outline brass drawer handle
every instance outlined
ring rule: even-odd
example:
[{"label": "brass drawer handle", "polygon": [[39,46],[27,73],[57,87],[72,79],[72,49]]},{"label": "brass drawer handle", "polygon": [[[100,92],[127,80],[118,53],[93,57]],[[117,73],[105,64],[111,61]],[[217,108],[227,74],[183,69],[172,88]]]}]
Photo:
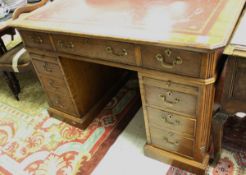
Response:
[{"label": "brass drawer handle", "polygon": [[175,146],[179,145],[179,142],[177,141],[173,141],[169,140],[169,138],[168,137],[164,137],[163,140],[167,143]]},{"label": "brass drawer handle", "polygon": [[36,36],[31,36],[31,39],[33,43],[39,44],[43,44],[43,41],[41,37],[39,36],[38,36],[34,35]]},{"label": "brass drawer handle", "polygon": [[155,55],[156,60],[161,63],[161,66],[165,68],[170,69],[174,68],[175,65],[179,65],[183,63],[182,58],[179,56],[178,56],[173,60],[172,64],[166,63],[165,61],[165,57],[170,57],[171,57],[172,53],[170,49],[166,49],[168,50],[165,50],[165,56],[164,58],[163,55],[159,53]]},{"label": "brass drawer handle", "polygon": [[60,89],[59,88],[58,86],[55,86],[55,81],[51,80],[50,79],[48,83],[49,85],[49,86],[56,90]]},{"label": "brass drawer handle", "polygon": [[120,56],[121,57],[129,55],[128,54],[126,49],[121,49],[121,52],[117,52],[111,47],[106,47],[106,52],[110,54],[112,54],[116,56]]},{"label": "brass drawer handle", "polygon": [[56,98],[55,100],[55,104],[57,107],[64,108],[64,105],[60,103],[60,102],[59,98]]},{"label": "brass drawer handle", "polygon": [[165,105],[169,106],[173,106],[175,104],[179,103],[181,100],[178,98],[176,98],[173,100],[172,101],[167,98],[168,96],[172,96],[173,94],[173,92],[171,91],[169,91],[165,94],[160,94],[160,97],[163,101]]},{"label": "brass drawer handle", "polygon": [[164,122],[170,125],[176,126],[180,125],[180,121],[176,119],[173,119],[173,115],[169,113],[166,115],[161,116],[161,119],[165,121]]},{"label": "brass drawer handle", "polygon": [[[167,143],[173,146],[178,146],[179,145],[179,141],[178,140],[174,140],[174,138],[173,140],[174,134],[170,132],[167,134],[170,136],[167,136],[163,137],[163,140]],[[170,139],[171,136],[172,139]]]},{"label": "brass drawer handle", "polygon": [[45,62],[43,65],[43,69],[47,72],[51,73],[52,71],[51,67],[50,69],[49,67],[49,63]]},{"label": "brass drawer handle", "polygon": [[68,41],[66,41],[58,40],[58,45],[60,48],[67,49],[72,49],[76,46],[72,43],[74,42]]}]

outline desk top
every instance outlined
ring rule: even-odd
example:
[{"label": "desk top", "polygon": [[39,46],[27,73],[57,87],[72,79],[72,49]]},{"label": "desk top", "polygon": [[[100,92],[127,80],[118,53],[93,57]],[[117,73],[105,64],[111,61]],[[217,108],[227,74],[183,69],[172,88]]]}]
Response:
[{"label": "desk top", "polygon": [[245,3],[245,0],[218,0],[68,0],[57,0],[31,13],[25,17],[12,22],[12,26],[22,28],[42,31],[64,33],[90,37],[105,38],[115,40],[122,40],[136,43],[140,42],[156,44],[166,46],[183,47],[199,49],[214,49],[224,47],[227,43],[229,39],[243,7]]},{"label": "desk top", "polygon": [[10,14],[4,18],[1,18],[0,21],[0,32],[2,32],[8,28],[9,28],[9,23],[10,25],[11,21],[12,14]]},{"label": "desk top", "polygon": [[246,10],[245,10],[240,20],[239,24],[238,24],[236,29],[230,42],[226,48],[224,52],[226,54],[230,55],[239,56],[245,58],[246,58],[246,37],[245,33],[246,29]]}]

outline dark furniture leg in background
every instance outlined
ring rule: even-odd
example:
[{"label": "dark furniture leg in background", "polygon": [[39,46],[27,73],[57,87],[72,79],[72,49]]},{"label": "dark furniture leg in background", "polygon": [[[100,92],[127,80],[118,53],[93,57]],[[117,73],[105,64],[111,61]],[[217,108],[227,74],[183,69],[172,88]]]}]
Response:
[{"label": "dark furniture leg in background", "polygon": [[[14,95],[17,100],[19,100],[18,94],[20,93],[20,88],[19,81],[18,81],[14,72],[4,71],[3,70],[3,74],[4,78],[8,85],[10,89]],[[0,55],[2,55],[7,52],[7,50],[1,37],[0,40]],[[13,29],[8,29],[3,33],[2,31],[1,34],[0,32],[1,36],[5,34],[8,34],[12,36],[16,33],[15,32]]]},{"label": "dark furniture leg in background", "polygon": [[19,97],[18,96],[20,92],[20,87],[19,82],[14,73],[13,72],[9,72],[5,71],[3,73],[5,81],[6,81],[10,89],[14,95],[17,100],[19,100]]}]

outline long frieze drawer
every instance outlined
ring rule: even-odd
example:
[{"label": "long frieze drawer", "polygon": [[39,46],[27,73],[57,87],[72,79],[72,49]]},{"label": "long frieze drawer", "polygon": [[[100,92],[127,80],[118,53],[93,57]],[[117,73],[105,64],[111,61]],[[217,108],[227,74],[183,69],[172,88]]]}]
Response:
[{"label": "long frieze drawer", "polygon": [[141,49],[142,57],[142,61],[143,67],[162,71],[167,72],[199,78],[202,67],[202,55],[203,54],[194,52],[177,49],[173,49],[160,47],[148,46],[142,46]]},{"label": "long frieze drawer", "polygon": [[186,138],[173,132],[168,130],[164,130],[154,127],[150,127],[151,143],[153,145],[160,148],[164,149],[168,151],[174,152],[191,157],[193,157],[193,147],[194,141],[195,140]]},{"label": "long frieze drawer", "polygon": [[190,115],[195,116],[196,116],[197,102],[197,96],[181,92],[170,90],[165,89],[157,87],[147,85],[143,86],[145,87],[146,103],[151,106],[151,105],[160,107],[165,110],[166,109],[167,109],[171,110]]},{"label": "long frieze drawer", "polygon": [[49,92],[47,92],[49,102],[51,107],[52,107],[63,112],[70,114],[70,115],[79,116],[79,114],[76,109],[76,108],[73,103],[71,98],[70,97],[62,96],[61,95]]},{"label": "long frieze drawer", "polygon": [[42,83],[42,84],[46,90],[46,91],[50,91],[55,93],[62,94],[64,96],[70,96],[69,93],[68,89],[64,80],[65,79],[59,79],[51,77],[43,76],[39,76]]},{"label": "long frieze drawer", "polygon": [[49,50],[53,50],[53,48],[48,34],[36,32],[30,31],[31,32],[27,31],[20,31],[20,33],[22,37],[25,44],[25,46],[35,48]]},{"label": "long frieze drawer", "polygon": [[47,61],[43,61],[36,59],[32,59],[32,62],[35,68],[39,74],[44,74],[49,76],[53,76],[62,78],[63,76],[63,74],[61,70],[59,65],[55,63]]},{"label": "long frieze drawer", "polygon": [[162,110],[155,109],[153,108],[147,107],[147,113],[149,124],[155,126],[159,128],[165,128],[169,129],[174,130],[179,133],[185,135],[183,134],[188,135],[188,136],[193,138],[195,135],[196,120],[194,119],[187,118],[179,115]]},{"label": "long frieze drawer", "polygon": [[98,58],[123,63],[125,64],[136,65],[135,50],[134,44],[126,43],[111,41],[95,39],[83,38],[74,37],[61,35],[54,35],[53,38],[55,45],[57,51],[74,54],[93,58]]}]

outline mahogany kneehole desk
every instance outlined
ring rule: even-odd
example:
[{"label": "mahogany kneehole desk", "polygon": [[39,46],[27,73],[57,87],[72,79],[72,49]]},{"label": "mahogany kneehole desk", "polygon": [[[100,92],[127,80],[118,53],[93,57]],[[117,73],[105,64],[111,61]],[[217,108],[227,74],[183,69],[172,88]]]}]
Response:
[{"label": "mahogany kneehole desk", "polygon": [[102,96],[124,73],[123,69],[133,70],[138,72],[147,138],[147,142],[144,149],[146,155],[198,174],[203,174],[208,164],[208,150],[212,111],[214,99],[214,84],[221,53],[229,38],[237,21],[245,2],[244,0],[240,0],[236,3],[232,0],[202,1],[179,1],[175,0],[163,1],[146,0],[142,1],[132,0],[121,1],[115,0],[102,1],[98,0],[76,0],[70,1],[58,0],[20,19],[13,21],[12,25],[18,29],[31,56],[33,64],[43,87],[48,96],[50,106],[49,110],[51,114],[78,126],[86,126],[90,121],[94,111],[106,101]]}]

